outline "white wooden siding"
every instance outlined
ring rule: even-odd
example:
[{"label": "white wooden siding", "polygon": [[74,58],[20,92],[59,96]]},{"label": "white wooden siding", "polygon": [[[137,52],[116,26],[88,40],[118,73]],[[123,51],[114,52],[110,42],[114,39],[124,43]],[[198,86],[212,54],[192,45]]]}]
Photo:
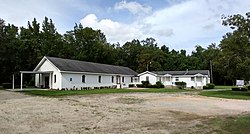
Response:
[{"label": "white wooden siding", "polygon": [[[175,84],[173,83],[177,82],[176,79],[178,76],[178,82],[182,82],[180,81],[186,82],[187,86],[188,87],[192,87],[192,86],[196,88],[199,87],[205,86],[208,83],[210,83],[210,78],[206,75],[205,75],[201,77],[196,77],[193,75],[179,75],[169,76],[171,77],[167,76],[168,77],[164,76],[157,76],[153,75],[150,73],[144,72],[146,73],[141,73],[143,74],[139,76],[140,82],[141,84],[141,81],[145,81],[147,76],[149,77],[149,81],[151,84],[155,84],[156,82],[161,80],[162,83],[166,86],[173,86],[171,85],[175,86]],[[194,81],[191,81],[191,77],[194,77]]]},{"label": "white wooden siding", "polygon": [[143,81],[146,81],[146,77],[149,77],[149,80],[150,84],[154,84],[158,81],[157,80],[156,76],[153,75],[148,73],[146,73],[144,74],[139,77],[140,83]]},{"label": "white wooden siding", "polygon": [[[46,59],[42,65],[41,65],[37,71],[53,71],[53,73],[51,75],[47,74],[41,74],[41,83],[39,84],[45,85],[45,78],[46,76],[50,76],[51,87],[49,88],[56,89],[61,89],[62,85],[61,80],[61,74],[57,68],[50,62],[47,60]],[[38,86],[40,85],[38,85],[39,81],[39,74],[36,74],[35,77],[35,85]],[[54,75],[56,75],[56,81],[54,84]]]},{"label": "white wooden siding", "polygon": [[[75,88],[88,87],[95,88],[93,87],[98,87],[111,86],[116,85],[116,75],[107,75],[101,74],[102,75],[92,74],[84,74],[76,73],[78,74],[70,73],[62,73],[62,88]],[[124,76],[124,82],[123,84],[122,82],[122,87],[128,87],[128,86],[131,82],[131,76]],[[82,82],[82,75],[85,75],[85,83]],[[98,80],[99,76],[101,76],[101,82],[100,84]],[[112,76],[114,77],[114,82],[112,82]],[[70,78],[72,78],[72,81],[70,81]],[[121,80],[122,78],[123,76],[121,76]]]}]

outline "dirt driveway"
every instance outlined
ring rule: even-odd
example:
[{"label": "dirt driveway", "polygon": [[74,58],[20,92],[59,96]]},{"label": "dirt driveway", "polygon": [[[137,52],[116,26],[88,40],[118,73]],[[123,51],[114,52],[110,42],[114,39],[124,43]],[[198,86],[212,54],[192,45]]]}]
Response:
[{"label": "dirt driveway", "polygon": [[[120,94],[94,95],[72,96],[55,98],[32,96],[26,95],[19,93],[0,90],[0,133],[158,133],[210,133],[214,131],[203,123],[208,119],[226,115],[236,115],[242,113],[250,113],[250,101],[238,100],[222,99],[203,97],[196,95],[188,95],[181,93],[176,94],[156,93],[142,93]],[[199,129],[201,125],[203,129]]]}]

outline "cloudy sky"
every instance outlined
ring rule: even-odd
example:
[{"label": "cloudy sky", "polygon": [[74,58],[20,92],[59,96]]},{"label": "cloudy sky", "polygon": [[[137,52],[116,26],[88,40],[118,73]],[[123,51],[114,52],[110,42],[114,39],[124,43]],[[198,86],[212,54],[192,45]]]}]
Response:
[{"label": "cloudy sky", "polygon": [[156,39],[159,46],[166,45],[171,49],[185,49],[189,52],[191,52],[197,44],[201,45],[205,47],[212,43],[219,43],[223,35],[230,30],[228,27],[221,26],[221,15],[244,14],[250,11],[250,0],[0,0],[0,17],[8,23],[14,24],[18,26],[26,26],[28,21],[32,21],[35,17],[40,23],[47,16],[53,20],[56,25],[58,31],[63,34],[66,31],[71,30],[76,23],[82,23],[84,27],[90,27],[101,30],[105,33],[107,40],[111,43],[115,43],[119,42],[122,44],[133,39],[137,39],[142,40],[148,37],[152,37]]}]

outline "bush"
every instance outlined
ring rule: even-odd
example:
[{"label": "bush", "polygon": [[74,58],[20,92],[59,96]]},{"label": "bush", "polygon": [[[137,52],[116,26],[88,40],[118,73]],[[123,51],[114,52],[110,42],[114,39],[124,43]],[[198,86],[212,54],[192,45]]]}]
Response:
[{"label": "bush", "polygon": [[143,88],[143,84],[136,84],[136,87],[141,88]]},{"label": "bush", "polygon": [[210,89],[206,86],[203,86],[203,89]]},{"label": "bush", "polygon": [[148,87],[150,85],[149,81],[143,81],[141,82],[143,86],[144,87]]},{"label": "bush", "polygon": [[209,88],[207,89],[214,89],[215,85],[216,84],[210,83],[209,82],[206,86]]},{"label": "bush", "polygon": [[164,88],[164,85],[159,81],[157,81],[155,85],[156,85],[155,88]]},{"label": "bush", "polygon": [[4,89],[8,89],[12,88],[12,84],[10,83],[2,83],[2,85]]},{"label": "bush", "polygon": [[232,91],[247,91],[249,90],[245,87],[234,87],[233,86]]},{"label": "bush", "polygon": [[250,89],[250,85],[247,85],[246,87],[249,91]]},{"label": "bush", "polygon": [[147,89],[148,88],[160,88],[159,85],[155,84],[151,85],[152,84],[148,85]]},{"label": "bush", "polygon": [[216,84],[210,83],[209,83],[205,86],[203,86],[203,89],[214,89],[215,85]]},{"label": "bush", "polygon": [[150,81],[142,81],[142,84],[137,84],[135,85],[139,88],[164,88],[164,85],[159,81],[156,82],[156,84],[152,85],[148,82]]},{"label": "bush", "polygon": [[184,81],[180,82],[175,82],[175,85],[178,87],[176,88],[183,89],[186,87],[186,82],[182,82]]},{"label": "bush", "polygon": [[135,87],[135,85],[133,84],[129,84],[129,87]]},{"label": "bush", "polygon": [[153,85],[149,84],[143,87],[147,88],[153,88]]}]

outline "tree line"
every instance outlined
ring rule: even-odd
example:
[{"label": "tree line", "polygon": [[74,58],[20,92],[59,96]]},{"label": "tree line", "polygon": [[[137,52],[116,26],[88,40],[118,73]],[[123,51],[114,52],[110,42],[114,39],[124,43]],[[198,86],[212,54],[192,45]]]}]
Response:
[{"label": "tree line", "polygon": [[[43,56],[50,56],[94,62],[116,65],[126,66],[138,72],[139,73],[148,70],[154,71],[173,70],[195,70],[205,69],[212,70],[213,83],[218,84],[234,84],[235,80],[238,79],[249,80],[250,76],[250,13],[246,13],[246,15],[241,15],[239,14],[227,16],[222,16],[222,25],[227,26],[233,29],[232,32],[226,33],[222,38],[219,44],[212,43],[205,48],[197,44],[191,54],[187,54],[184,49],[178,51],[174,49],[170,50],[168,46],[164,45],[158,46],[157,42],[154,38],[150,37],[143,40],[134,39],[122,45],[118,43],[112,44],[107,41],[105,35],[99,30],[94,30],[89,27],[84,27],[80,24],[75,24],[73,30],[68,31],[64,34],[59,34],[52,20],[46,17],[41,24],[34,17],[34,21],[28,21],[27,27],[18,27],[13,24],[5,24],[4,20],[0,18],[0,65],[1,69],[0,74],[0,83],[7,82],[11,82],[12,74],[18,75],[19,70],[33,70]],[[27,77],[26,82],[31,81],[33,77]]]}]

